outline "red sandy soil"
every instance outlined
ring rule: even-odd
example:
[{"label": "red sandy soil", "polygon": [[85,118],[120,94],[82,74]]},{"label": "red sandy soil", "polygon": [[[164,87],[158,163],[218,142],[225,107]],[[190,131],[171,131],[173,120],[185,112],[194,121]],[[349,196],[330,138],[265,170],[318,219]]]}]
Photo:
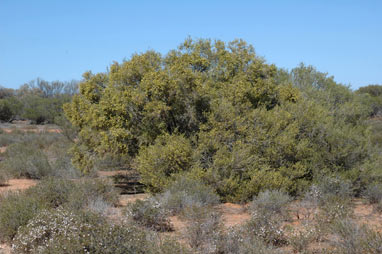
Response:
[{"label": "red sandy soil", "polygon": [[3,192],[11,191],[24,190],[29,188],[37,184],[37,182],[36,180],[26,179],[10,179],[7,183],[7,184],[0,186],[0,193],[5,193]]},{"label": "red sandy soil", "polygon": [[7,147],[5,146],[1,147],[0,148],[0,153],[4,153],[6,151]]},{"label": "red sandy soil", "polygon": [[33,128],[35,129],[27,128],[1,128],[1,130],[7,133],[11,133],[16,130],[27,132],[40,133],[48,132],[49,133],[59,133],[63,132],[61,130],[57,128],[58,129],[50,129],[42,127],[40,129],[40,127],[38,128]]}]

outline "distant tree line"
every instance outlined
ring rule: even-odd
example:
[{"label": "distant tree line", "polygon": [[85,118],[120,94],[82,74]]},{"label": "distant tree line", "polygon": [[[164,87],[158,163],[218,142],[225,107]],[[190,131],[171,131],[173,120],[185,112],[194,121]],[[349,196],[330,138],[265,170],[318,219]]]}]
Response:
[{"label": "distant tree line", "polygon": [[62,117],[63,113],[62,106],[71,100],[72,96],[78,92],[78,82],[76,81],[65,82],[57,81],[49,82],[38,78],[23,85],[18,89],[11,89],[0,87],[0,120],[4,122],[10,122],[19,119],[32,121],[32,123],[40,124],[45,123],[54,123],[56,119]]}]

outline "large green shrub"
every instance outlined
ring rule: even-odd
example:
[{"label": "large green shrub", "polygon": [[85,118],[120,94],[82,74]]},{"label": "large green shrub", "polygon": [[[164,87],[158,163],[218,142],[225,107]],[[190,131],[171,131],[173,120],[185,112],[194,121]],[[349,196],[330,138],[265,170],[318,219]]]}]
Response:
[{"label": "large green shrub", "polygon": [[370,108],[361,95],[353,93],[349,88],[335,82],[333,78],[308,66],[301,65],[288,74],[256,56],[253,47],[239,40],[228,43],[206,40],[193,41],[189,38],[178,48],[164,56],[152,51],[134,55],[129,60],[111,65],[109,72],[95,74],[85,73],[79,94],[74,96],[72,101],[64,106],[66,116],[79,131],[78,141],[72,149],[73,162],[85,172],[91,171],[97,158],[103,158],[112,154],[122,157],[133,167],[141,173],[142,180],[151,192],[162,191],[180,173],[187,171],[190,175],[213,187],[223,200],[234,201],[248,200],[264,189],[280,189],[292,194],[300,193],[311,184],[313,179],[325,174],[352,172],[370,157],[369,134],[364,120],[369,114]]}]

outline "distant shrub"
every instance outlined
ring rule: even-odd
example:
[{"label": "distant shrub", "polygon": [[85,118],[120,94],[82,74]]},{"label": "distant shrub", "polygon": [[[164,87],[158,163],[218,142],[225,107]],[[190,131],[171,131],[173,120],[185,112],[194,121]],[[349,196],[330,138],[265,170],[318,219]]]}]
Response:
[{"label": "distant shrub", "polygon": [[47,207],[46,203],[40,197],[32,196],[28,196],[24,194],[14,193],[9,193],[0,197],[0,240],[3,241],[10,242],[16,234],[19,227],[27,224],[29,220],[33,218],[39,211]]},{"label": "distant shrub", "polygon": [[266,190],[266,191],[259,193],[259,195],[253,199],[250,205],[250,212],[256,215],[257,214],[279,214],[285,216],[287,212],[287,205],[292,199],[287,193],[277,190]]},{"label": "distant shrub", "polygon": [[152,199],[148,199],[144,200],[137,200],[133,203],[128,204],[126,211],[127,217],[132,220],[136,223],[150,229],[157,231],[172,231],[173,229],[171,224],[168,218],[166,213],[161,208],[159,203]]},{"label": "distant shrub", "polygon": [[33,179],[40,179],[45,176],[52,175],[53,170],[50,165],[47,157],[42,151],[37,149],[32,146],[27,146],[21,143],[11,145],[7,148],[6,155],[6,159],[1,162],[1,167],[15,177],[25,177]]},{"label": "distant shrub", "polygon": [[180,212],[184,209],[188,207],[201,207],[213,205],[219,203],[219,198],[214,191],[212,187],[204,185],[202,182],[195,180],[182,176],[172,183],[169,187],[164,193],[157,196],[160,203],[163,208],[170,211],[171,213],[175,214]]}]

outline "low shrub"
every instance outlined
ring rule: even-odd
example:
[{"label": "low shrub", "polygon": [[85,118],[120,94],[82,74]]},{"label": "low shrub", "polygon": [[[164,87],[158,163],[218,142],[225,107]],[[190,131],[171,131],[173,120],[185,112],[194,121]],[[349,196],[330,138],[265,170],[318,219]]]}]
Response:
[{"label": "low shrub", "polygon": [[338,220],[349,218],[352,214],[351,204],[348,199],[343,199],[337,196],[333,196],[326,199],[324,204],[320,208],[317,218],[317,226],[319,231],[323,232],[327,232],[328,228],[334,223]]},{"label": "low shrub", "polygon": [[133,203],[128,204],[126,211],[127,217],[139,225],[143,226],[150,229],[157,231],[172,231],[173,229],[167,216],[163,209],[161,209],[160,204],[153,199],[147,199],[145,200],[137,200]]},{"label": "low shrub", "polygon": [[273,254],[280,253],[273,247],[268,245],[261,239],[257,237],[250,232],[244,227],[240,227],[234,228],[229,229],[224,238],[220,249],[220,253],[229,254],[254,254],[252,253],[261,254]]},{"label": "low shrub", "polygon": [[80,209],[88,205],[95,200],[101,199],[108,204],[112,206],[118,205],[119,201],[119,195],[114,186],[111,180],[107,179],[101,179],[83,178],[76,181],[75,184],[75,189],[70,193],[68,205],[70,207],[73,209]]},{"label": "low shrub", "polygon": [[261,216],[267,214],[277,214],[281,215],[285,217],[287,214],[287,205],[292,199],[288,194],[278,190],[266,190],[266,191],[259,193],[259,195],[255,197],[251,203],[249,208],[251,213],[255,216]]},{"label": "low shrub", "polygon": [[376,204],[380,202],[382,202],[382,184],[378,183],[373,183],[375,184],[371,184],[366,187],[362,194],[371,204]]},{"label": "low shrub", "polygon": [[37,196],[30,196],[22,194],[16,192],[12,192],[5,195],[1,196],[0,201],[0,241],[10,242],[16,234],[19,227],[27,224],[29,220],[33,218],[39,211],[47,207],[46,202]]},{"label": "low shrub", "polygon": [[100,198],[109,205],[118,205],[118,194],[114,188],[112,182],[107,179],[90,179],[86,178],[74,181],[63,179],[48,178],[43,180],[37,185],[25,191],[26,195],[39,197],[49,204],[49,207],[54,208],[60,206],[70,207],[72,209],[79,210],[89,205],[89,203]]},{"label": "low shrub", "polygon": [[185,209],[182,214],[182,218],[187,220],[188,224],[185,231],[185,236],[190,246],[199,253],[219,253],[219,248],[222,245],[221,240],[222,242],[223,233],[221,221],[221,214],[207,207],[201,207],[193,206]]},{"label": "low shrub", "polygon": [[[52,210],[45,210],[40,213],[25,226],[20,228],[14,240],[13,249],[14,253],[71,253],[69,254],[82,253],[109,254],[136,253],[167,253],[160,251],[163,244],[159,243],[154,244],[149,241],[150,237],[148,233],[134,226],[126,224],[117,225],[108,222],[102,217],[96,215],[72,212],[62,208]],[[181,249],[178,245],[166,243],[171,246],[173,253],[182,253]],[[160,247],[155,250],[154,245]]]},{"label": "low shrub", "polygon": [[53,169],[49,163],[48,158],[42,151],[32,146],[29,146],[21,143],[19,144],[13,144],[8,147],[5,154],[5,159],[1,162],[1,166],[4,170],[8,172],[13,176],[18,178],[23,177],[34,179],[41,179],[42,177],[52,175]]},{"label": "low shrub", "polygon": [[247,231],[251,232],[254,236],[260,239],[268,245],[279,246],[285,245],[287,243],[287,239],[282,225],[284,221],[282,217],[276,214],[255,214],[245,225]]},{"label": "low shrub", "polygon": [[7,182],[9,178],[9,175],[4,169],[0,168],[0,186],[5,185]]},{"label": "low shrub", "polygon": [[336,222],[332,224],[331,231],[335,237],[332,237],[331,240],[332,245],[337,249],[338,253],[348,254],[371,253],[382,253],[382,235],[380,232],[376,232],[366,227],[365,225],[361,226],[356,223],[347,217],[346,219],[337,220]]},{"label": "low shrub", "polygon": [[170,186],[164,193],[157,196],[158,201],[164,209],[168,210],[173,214],[179,213],[184,209],[188,207],[203,207],[213,205],[219,203],[219,198],[212,188],[198,181],[183,176],[174,181]]},{"label": "low shrub", "polygon": [[317,184],[313,184],[307,192],[305,193],[304,200],[308,202],[316,204],[317,206],[321,206],[328,202],[331,203],[337,197],[340,199],[347,200],[352,197],[353,193],[352,185],[350,181],[336,177],[322,177]]}]

